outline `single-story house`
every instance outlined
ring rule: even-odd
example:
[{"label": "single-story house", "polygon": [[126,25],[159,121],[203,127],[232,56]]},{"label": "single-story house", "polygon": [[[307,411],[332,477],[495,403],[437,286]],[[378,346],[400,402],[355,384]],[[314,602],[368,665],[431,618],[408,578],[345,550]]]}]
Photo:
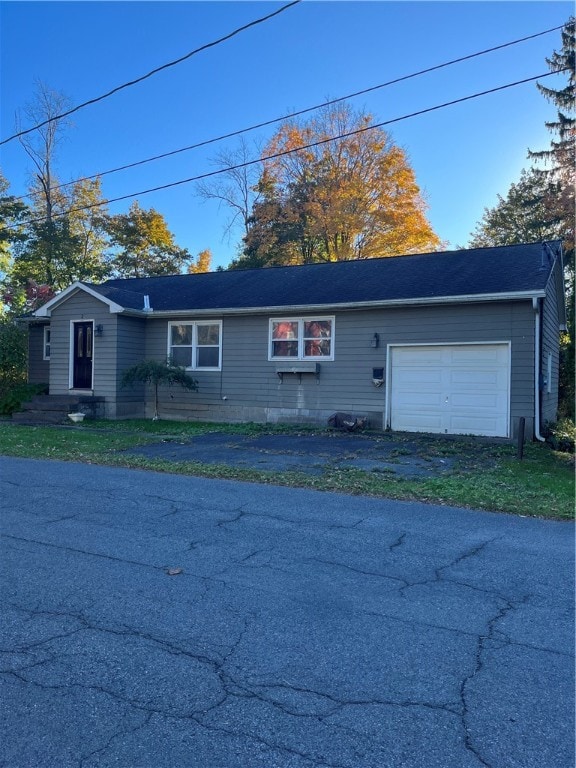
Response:
[{"label": "single-story house", "polygon": [[122,371],[145,359],[171,360],[186,368],[198,382],[198,392],[171,387],[161,392],[162,418],[218,421],[324,423],[336,411],[366,417],[371,428],[450,434],[470,434],[513,438],[523,417],[527,436],[539,438],[543,423],[556,420],[558,395],[559,333],[566,326],[561,244],[557,241],[352,261],[198,274],[110,280],[98,285],[77,281],[35,312],[29,325],[29,381],[49,383],[49,396],[82,395],[99,403],[102,415],[110,419],[152,416],[154,395],[142,385],[121,388]]}]

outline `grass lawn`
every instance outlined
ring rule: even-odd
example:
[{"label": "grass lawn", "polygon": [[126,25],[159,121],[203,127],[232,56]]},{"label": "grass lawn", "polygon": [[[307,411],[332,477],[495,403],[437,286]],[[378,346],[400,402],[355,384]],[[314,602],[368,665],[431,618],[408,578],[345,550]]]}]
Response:
[{"label": "grass lawn", "polygon": [[211,432],[254,435],[271,434],[324,434],[323,430],[304,427],[245,424],[231,425],[183,422],[130,420],[121,422],[93,421],[74,427],[30,427],[0,421],[0,455],[84,462],[225,479],[239,480],[398,499],[423,501],[563,520],[574,519],[574,457],[569,454],[554,452],[546,445],[536,443],[526,444],[522,462],[516,458],[516,446],[511,443],[476,440],[471,438],[447,439],[415,435],[390,437],[385,433],[379,433],[378,439],[406,442],[406,449],[396,449],[397,456],[415,449],[422,455],[456,459],[452,470],[437,477],[403,478],[392,473],[328,469],[321,475],[313,476],[293,471],[280,473],[190,462],[178,462],[146,458],[123,453],[126,449],[170,438],[189,438]]}]

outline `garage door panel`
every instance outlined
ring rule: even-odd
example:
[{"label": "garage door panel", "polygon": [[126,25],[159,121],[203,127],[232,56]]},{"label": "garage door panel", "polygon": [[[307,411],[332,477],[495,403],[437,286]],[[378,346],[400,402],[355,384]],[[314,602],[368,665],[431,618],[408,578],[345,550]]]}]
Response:
[{"label": "garage door panel", "polygon": [[430,348],[420,347],[421,353],[416,360],[413,354],[413,348],[397,348],[394,350],[395,358],[399,363],[407,367],[414,366],[441,365],[444,353],[441,348],[428,347]]},{"label": "garage door panel", "polygon": [[416,410],[427,407],[438,408],[441,404],[441,397],[440,393],[423,390],[420,392],[403,392],[398,398],[396,403],[400,406]]},{"label": "garage door panel", "polygon": [[436,413],[431,412],[429,413],[422,412],[417,414],[407,415],[402,430],[406,431],[427,432],[438,433],[442,432],[442,417]]},{"label": "garage door panel", "polygon": [[476,434],[480,435],[487,434],[493,435],[498,428],[498,421],[494,417],[478,418],[452,416],[449,421],[449,434]]},{"label": "garage door panel", "polygon": [[500,371],[492,370],[487,370],[481,371],[470,369],[455,369],[447,371],[449,383],[454,387],[465,389],[477,388],[479,386],[493,388],[501,388],[506,389],[507,379]]},{"label": "garage door panel", "polygon": [[497,394],[476,392],[477,393],[453,394],[450,399],[450,403],[453,409],[463,409],[468,410],[473,409],[501,410],[505,403]]},{"label": "garage door panel", "polygon": [[398,380],[402,387],[410,387],[410,385],[419,385],[429,384],[437,387],[442,381],[442,370],[439,368],[424,368],[420,366],[399,371],[399,376]]},{"label": "garage door panel", "polygon": [[509,344],[479,344],[475,345],[442,345],[427,347],[392,347],[390,358],[391,374],[390,419],[391,429],[456,434],[474,434],[490,436],[508,436],[509,420]]}]

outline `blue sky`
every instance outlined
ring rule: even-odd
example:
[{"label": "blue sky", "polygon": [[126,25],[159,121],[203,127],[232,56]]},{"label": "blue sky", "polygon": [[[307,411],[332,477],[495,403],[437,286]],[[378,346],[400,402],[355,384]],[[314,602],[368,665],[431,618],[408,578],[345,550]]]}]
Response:
[{"label": "blue sky", "polygon": [[[306,0],[280,15],[151,78],[75,114],[57,158],[56,171],[63,182],[221,135],[565,23],[574,8],[570,2],[341,2]],[[14,114],[32,100],[37,78],[78,104],[144,74],[281,7],[284,3],[252,2],[133,2],[0,2],[0,134],[3,139],[15,132]],[[493,206],[528,164],[527,149],[547,148],[551,137],[544,125],[556,112],[531,83],[393,124],[388,132],[406,151],[429,205],[428,216],[437,234],[452,247],[464,246],[486,207]],[[561,46],[559,31],[353,99],[349,104],[370,113],[378,123],[548,71],[545,58]],[[193,184],[137,197],[141,205],[162,212],[179,245],[195,254],[207,247],[213,252],[213,267],[226,266],[235,255],[240,233],[230,239],[224,236],[229,211],[199,197]],[[215,152],[235,148],[237,140],[230,141],[105,177],[102,190],[108,199],[212,171]],[[11,194],[25,194],[31,167],[18,141],[0,147],[0,168],[11,184]],[[247,141],[265,142],[275,129],[271,127],[247,135]],[[112,214],[128,210],[130,200],[110,206]],[[546,85],[558,85],[566,80],[547,78]]]}]

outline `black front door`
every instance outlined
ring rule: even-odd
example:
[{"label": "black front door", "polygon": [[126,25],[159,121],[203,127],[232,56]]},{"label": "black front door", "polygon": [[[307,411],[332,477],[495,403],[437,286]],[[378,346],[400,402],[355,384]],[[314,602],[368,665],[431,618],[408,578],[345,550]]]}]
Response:
[{"label": "black front door", "polygon": [[73,342],[74,346],[73,361],[73,389],[92,389],[92,383],[93,334],[93,322],[78,322],[74,324]]}]

